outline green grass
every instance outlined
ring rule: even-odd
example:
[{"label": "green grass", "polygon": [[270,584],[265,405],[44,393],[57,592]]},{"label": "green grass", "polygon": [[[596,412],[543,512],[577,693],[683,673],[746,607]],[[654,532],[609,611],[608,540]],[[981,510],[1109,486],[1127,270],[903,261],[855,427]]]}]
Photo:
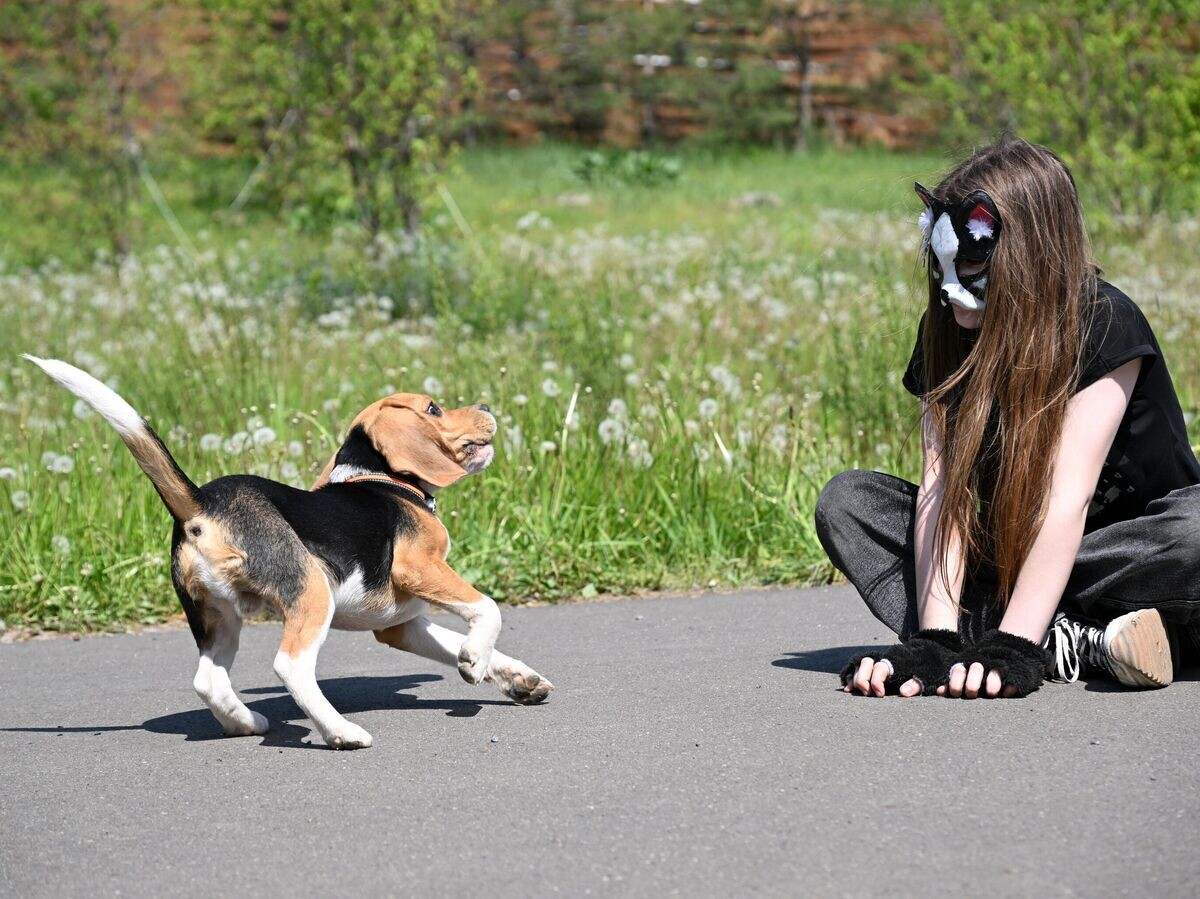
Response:
[{"label": "green grass", "polygon": [[[68,359],[109,381],[152,422],[195,481],[251,470],[300,485],[311,483],[357,410],[390,389],[430,390],[448,404],[487,400],[501,421],[498,458],[489,471],[445,491],[439,503],[455,542],[451,562],[481,589],[509,602],[635,590],[825,581],[833,574],[813,534],[811,511],[822,483],[842,468],[861,466],[914,475],[916,402],[898,385],[922,302],[913,287],[915,218],[911,181],[935,177],[945,161],[931,156],[827,152],[801,158],[770,152],[683,155],[681,180],[665,187],[583,186],[570,173],[580,150],[549,145],[528,150],[482,149],[463,154],[446,187],[467,225],[460,227],[443,197],[431,197],[423,242],[388,239],[367,253],[349,225],[296,232],[259,206],[238,217],[220,216],[249,170],[241,161],[174,164],[157,173],[175,211],[201,252],[195,260],[171,246],[165,225],[148,212],[136,255],[120,271],[88,261],[101,240],[53,172],[10,173],[0,184],[8,214],[0,224],[0,310],[7,325],[0,337],[0,531],[4,535],[0,614],[10,626],[74,630],[154,622],[178,613],[168,577],[169,517],[116,437],[97,417],[77,417],[73,399],[17,355],[26,352]],[[1196,238],[1194,219],[1099,229],[1097,254],[1111,279],[1131,291],[1155,324],[1196,436],[1200,372],[1192,336],[1198,323],[1198,275],[1177,250]],[[750,191],[771,192],[780,205],[739,206]],[[259,444],[238,448],[236,435],[262,429]],[[6,203],[15,196],[51,196],[45,203]]]}]

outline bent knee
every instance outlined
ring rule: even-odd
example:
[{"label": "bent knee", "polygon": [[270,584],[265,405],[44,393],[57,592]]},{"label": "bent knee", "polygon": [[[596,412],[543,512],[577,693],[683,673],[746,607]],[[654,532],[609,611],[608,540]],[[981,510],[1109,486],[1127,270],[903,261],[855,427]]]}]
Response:
[{"label": "bent knee", "polygon": [[877,473],[858,469],[851,469],[835,475],[824,487],[818,497],[815,508],[815,518],[819,528],[844,516],[848,511],[860,508],[865,493]]}]

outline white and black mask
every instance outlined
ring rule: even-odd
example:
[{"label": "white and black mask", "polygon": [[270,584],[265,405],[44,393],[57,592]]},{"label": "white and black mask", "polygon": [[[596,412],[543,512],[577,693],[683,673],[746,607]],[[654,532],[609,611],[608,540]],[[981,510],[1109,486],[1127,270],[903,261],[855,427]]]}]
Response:
[{"label": "white and black mask", "polygon": [[[968,310],[983,310],[985,303],[984,296],[987,283],[987,263],[994,249],[1002,227],[998,209],[988,194],[982,190],[973,191],[957,204],[950,204],[940,201],[925,187],[916,182],[915,189],[925,206],[919,220],[923,238],[923,249],[932,254],[932,273],[941,283],[940,295],[943,307],[948,301]],[[983,269],[960,279],[957,267],[965,263],[971,265],[983,264]]]}]

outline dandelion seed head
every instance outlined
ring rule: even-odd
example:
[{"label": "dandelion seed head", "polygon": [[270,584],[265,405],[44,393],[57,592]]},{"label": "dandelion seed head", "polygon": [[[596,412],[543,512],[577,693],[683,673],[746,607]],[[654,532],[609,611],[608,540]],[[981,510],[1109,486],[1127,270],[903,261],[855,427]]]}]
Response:
[{"label": "dandelion seed head", "polygon": [[214,452],[220,449],[222,444],[222,439],[220,435],[213,433],[206,433],[199,438],[199,448],[205,452]]},{"label": "dandelion seed head", "polygon": [[23,511],[29,508],[31,501],[30,494],[26,491],[20,490],[12,493],[10,498],[14,508],[19,511]]},{"label": "dandelion seed head", "polygon": [[608,445],[622,441],[624,437],[625,428],[622,422],[615,418],[606,418],[600,424],[598,430],[600,439],[603,444]]},{"label": "dandelion seed head", "polygon": [[68,538],[63,535],[54,535],[51,539],[51,549],[58,555],[65,556],[70,554],[71,550],[71,544]]},{"label": "dandelion seed head", "polygon": [[17,473],[15,469],[11,467],[0,468],[0,480],[8,481],[12,481],[16,479]]},{"label": "dandelion seed head", "polygon": [[697,410],[700,417],[705,420],[710,420],[714,418],[719,410],[719,403],[713,398],[709,397],[701,400]]},{"label": "dandelion seed head", "polygon": [[542,383],[541,388],[544,395],[550,398],[554,398],[560,395],[560,389],[557,383],[552,378],[547,378]]}]

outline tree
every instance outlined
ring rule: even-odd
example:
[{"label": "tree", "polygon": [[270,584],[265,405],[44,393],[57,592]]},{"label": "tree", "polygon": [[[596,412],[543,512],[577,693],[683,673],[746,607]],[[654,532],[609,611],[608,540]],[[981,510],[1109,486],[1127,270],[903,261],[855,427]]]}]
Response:
[{"label": "tree", "polygon": [[940,0],[950,55],[947,68],[918,86],[944,109],[947,137],[974,142],[982,136],[1005,128],[1053,148],[1118,211],[1151,211],[1162,208],[1174,186],[1200,176],[1200,59],[1197,54],[1200,1],[1188,0],[1026,0],[999,5],[981,0]]},{"label": "tree", "polygon": [[406,0],[402,4],[378,0],[212,0],[217,77],[210,81],[218,98],[209,111],[210,126],[227,131],[262,154],[275,154],[268,177],[285,202],[302,202],[320,188],[324,175],[336,166],[346,175],[357,219],[371,237],[397,221],[412,233],[420,227],[422,201],[452,139],[441,126],[470,78],[453,39],[463,31],[452,32],[459,5],[435,0]]},{"label": "tree", "polygon": [[118,260],[129,252],[136,223],[135,189],[142,148],[134,124],[139,105],[138,77],[142,77],[147,45],[142,32],[148,20],[160,11],[159,3],[143,3],[134,11],[127,5],[97,0],[18,0],[0,7],[0,30],[11,43],[11,54],[0,71],[0,98],[5,126],[0,138],[9,157],[28,164],[49,164],[77,181],[77,198],[97,215]]}]

